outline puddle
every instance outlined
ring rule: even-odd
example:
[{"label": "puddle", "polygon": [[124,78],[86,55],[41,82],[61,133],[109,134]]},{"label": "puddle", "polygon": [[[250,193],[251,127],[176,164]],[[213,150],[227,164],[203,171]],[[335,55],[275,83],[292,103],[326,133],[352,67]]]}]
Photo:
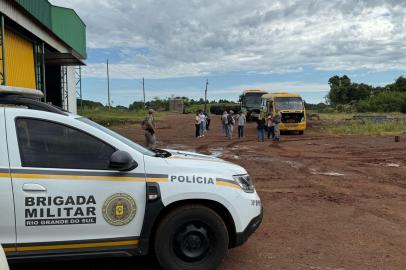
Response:
[{"label": "puddle", "polygon": [[235,146],[230,147],[230,150],[234,150],[232,151],[239,150],[249,150],[250,148],[246,146],[237,145]]},{"label": "puddle", "polygon": [[344,174],[336,172],[331,171],[325,172],[321,172],[314,169],[310,169],[311,174],[318,175],[334,176],[344,176]]},{"label": "puddle", "polygon": [[298,169],[302,168],[303,166],[304,165],[298,162],[292,161],[282,161],[282,162],[287,164],[293,168]]},{"label": "puddle", "polygon": [[222,147],[218,147],[220,148],[211,148],[207,151],[211,154],[208,155],[215,157],[222,157],[224,153],[224,148]]},{"label": "puddle", "polygon": [[171,144],[173,145],[169,145],[165,148],[169,149],[178,150],[186,150],[188,147],[186,145],[180,144]]},{"label": "puddle", "polygon": [[385,164],[384,165],[384,166],[389,167],[393,167],[397,168],[401,167],[401,165],[396,163],[387,163]]}]

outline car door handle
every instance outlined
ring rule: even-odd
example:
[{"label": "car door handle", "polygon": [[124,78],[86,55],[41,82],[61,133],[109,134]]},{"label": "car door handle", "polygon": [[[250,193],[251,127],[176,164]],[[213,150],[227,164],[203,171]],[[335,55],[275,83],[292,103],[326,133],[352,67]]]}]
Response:
[{"label": "car door handle", "polygon": [[25,191],[30,191],[28,192],[37,191],[47,191],[47,190],[44,186],[37,184],[24,184],[22,188]]}]

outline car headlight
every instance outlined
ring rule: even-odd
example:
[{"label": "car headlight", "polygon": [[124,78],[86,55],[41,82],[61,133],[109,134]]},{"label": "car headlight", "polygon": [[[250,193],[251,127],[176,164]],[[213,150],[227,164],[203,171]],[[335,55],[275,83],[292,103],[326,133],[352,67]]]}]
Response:
[{"label": "car headlight", "polygon": [[245,174],[246,175],[234,175],[233,178],[238,184],[244,192],[248,193],[252,193],[256,190],[255,189],[254,185],[253,185],[249,175]]}]

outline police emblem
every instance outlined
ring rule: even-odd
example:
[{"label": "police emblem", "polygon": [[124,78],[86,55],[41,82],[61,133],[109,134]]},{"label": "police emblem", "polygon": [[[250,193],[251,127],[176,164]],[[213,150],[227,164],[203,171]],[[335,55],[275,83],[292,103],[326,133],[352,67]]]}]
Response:
[{"label": "police emblem", "polygon": [[107,223],[114,226],[121,226],[129,224],[134,218],[136,214],[136,204],[134,200],[130,195],[123,193],[112,194],[103,204],[102,212],[103,216]]}]

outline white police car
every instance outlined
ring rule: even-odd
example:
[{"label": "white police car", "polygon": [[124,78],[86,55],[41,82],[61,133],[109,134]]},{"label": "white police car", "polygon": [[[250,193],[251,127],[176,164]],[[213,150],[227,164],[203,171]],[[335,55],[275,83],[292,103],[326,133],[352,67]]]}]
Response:
[{"label": "white police car", "polygon": [[57,108],[36,100],[42,93],[38,91],[0,87],[0,207],[0,240],[10,261],[40,258],[50,258],[106,256],[123,256],[142,255],[154,250],[160,264],[166,269],[216,269],[228,249],[243,244],[258,227],[262,219],[262,209],[260,200],[245,169],[237,165],[212,157],[193,153],[168,150],[151,151],[85,118],[67,113]]}]

